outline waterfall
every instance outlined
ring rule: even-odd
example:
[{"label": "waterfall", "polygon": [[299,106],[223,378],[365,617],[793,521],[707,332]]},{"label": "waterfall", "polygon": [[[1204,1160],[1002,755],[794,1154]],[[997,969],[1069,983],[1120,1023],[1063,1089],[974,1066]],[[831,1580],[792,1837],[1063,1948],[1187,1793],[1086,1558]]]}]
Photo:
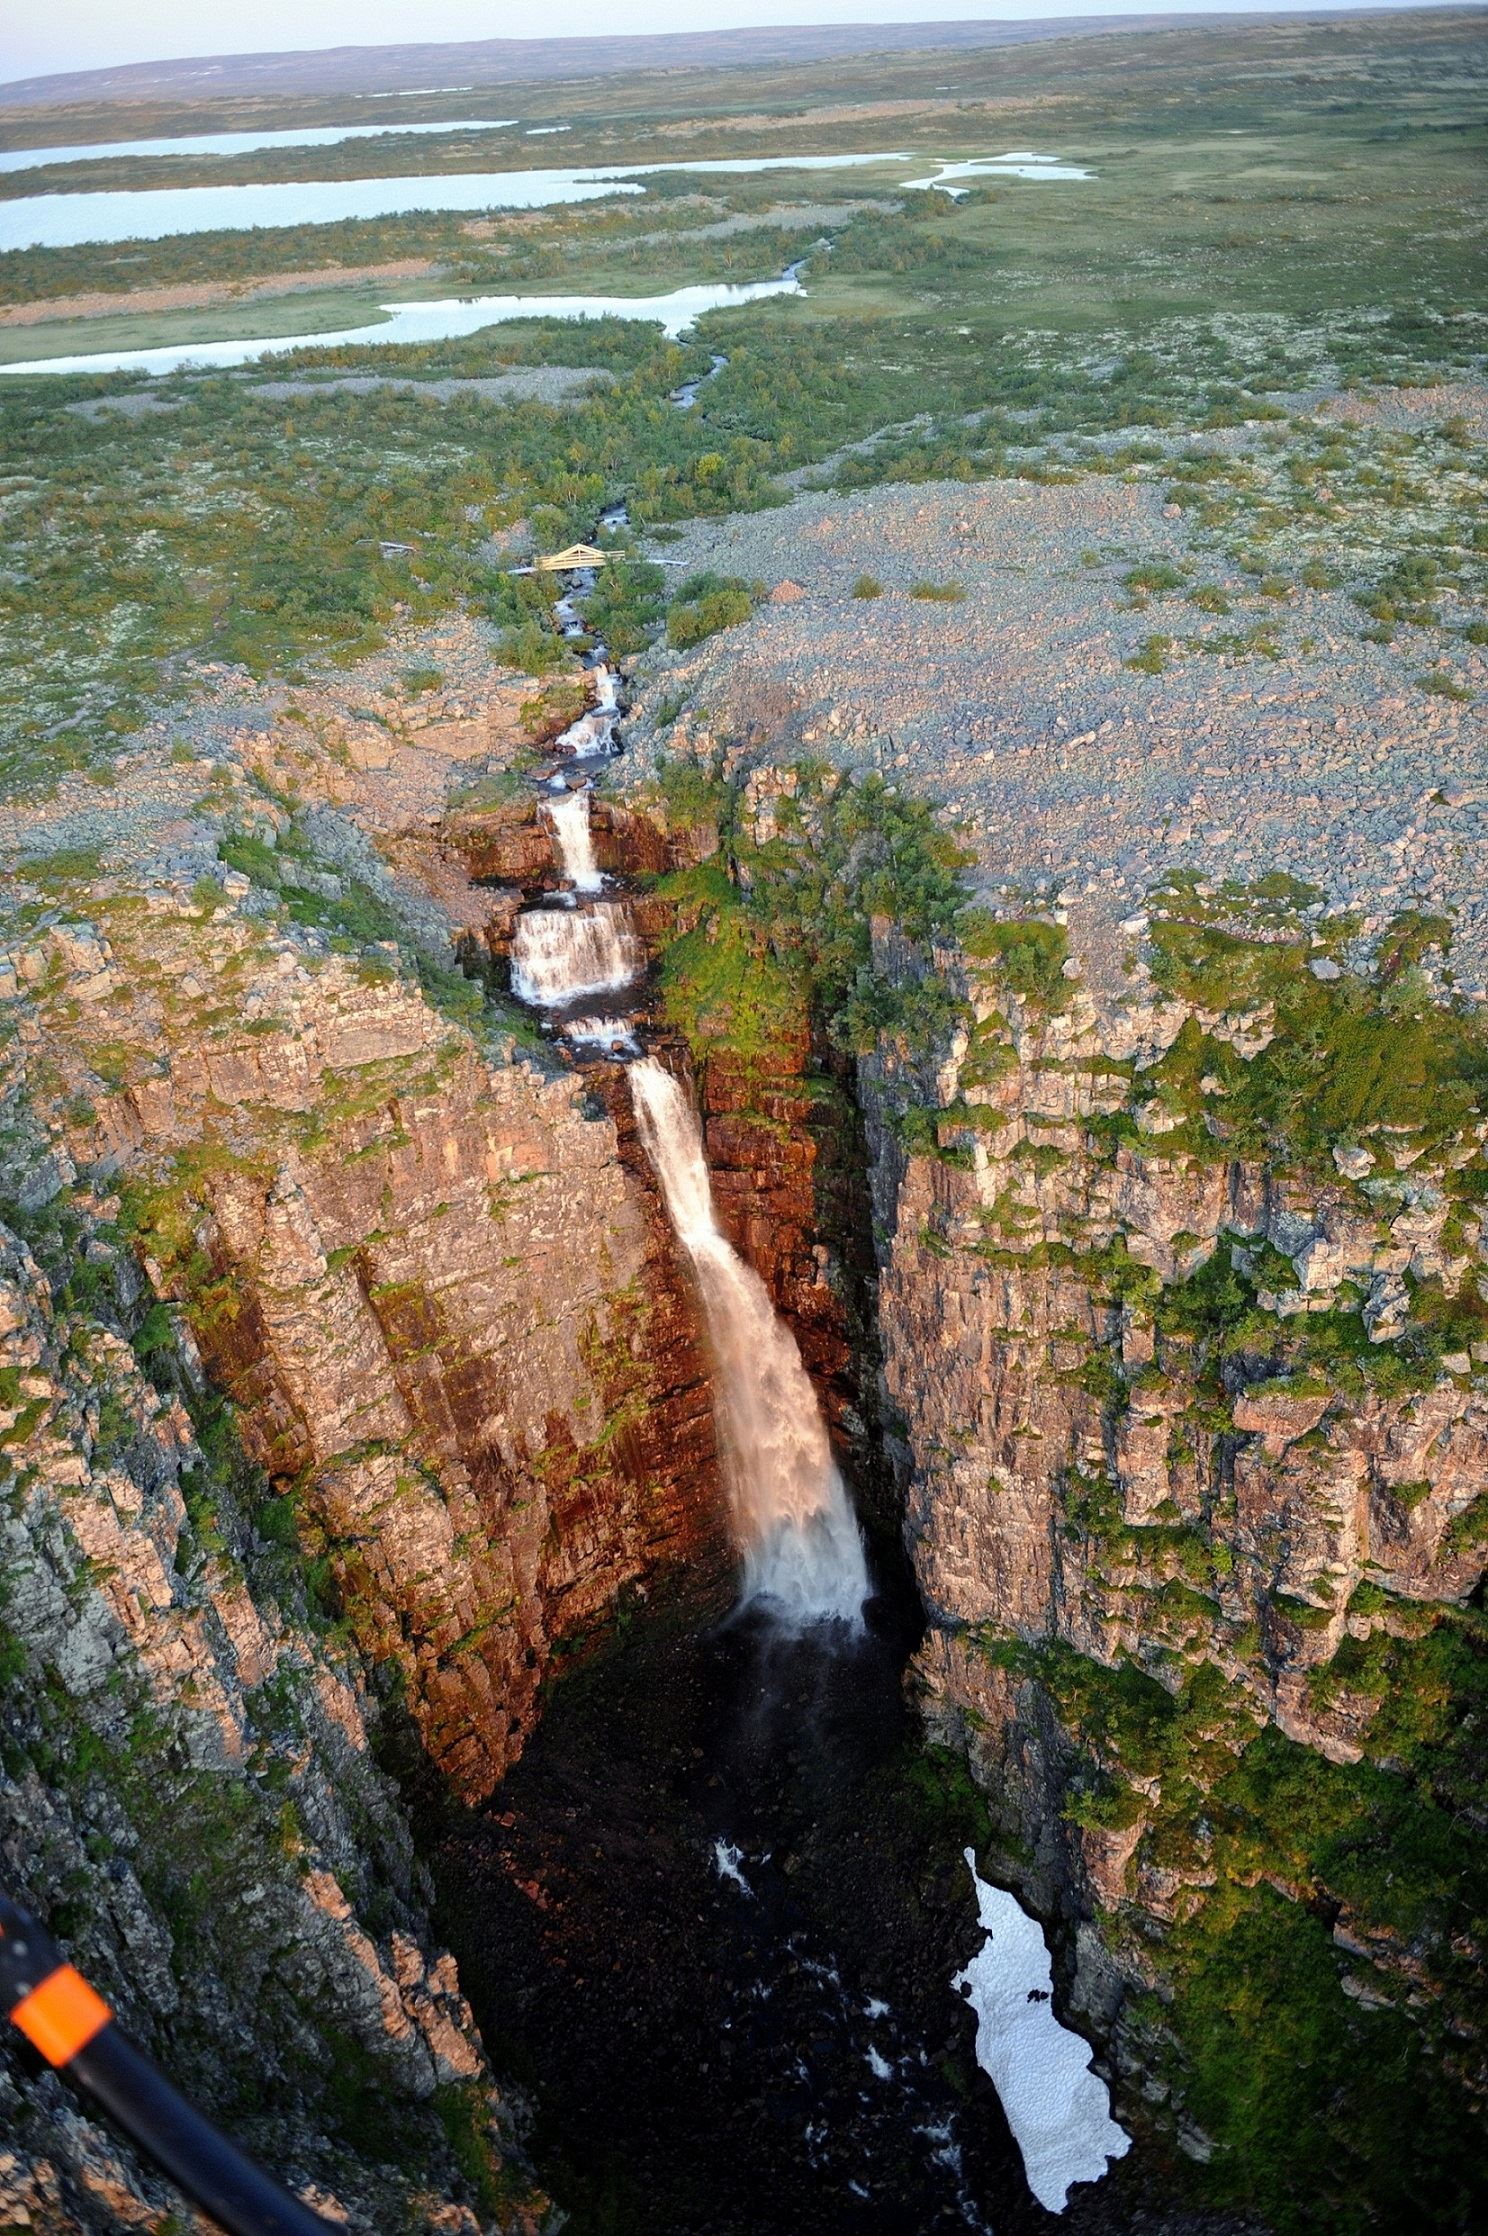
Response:
[{"label": "waterfall", "polygon": [[618,990],[638,979],[644,968],[644,954],[624,904],[600,902],[576,910],[530,909],[519,916],[514,930],[511,954],[511,989],[521,1000],[546,1008],[560,1007],[577,998]]},{"label": "waterfall", "polygon": [[554,749],[559,755],[569,758],[590,758],[611,752],[618,714],[601,706],[582,715],[559,736]]},{"label": "waterfall", "polygon": [[564,875],[578,893],[596,893],[602,888],[603,877],[596,864],[590,818],[589,794],[587,788],[581,788],[546,801],[544,805],[558,842]]},{"label": "waterfall", "polygon": [[574,1043],[590,1044],[608,1052],[635,1055],[639,1053],[632,1020],[620,1015],[599,1014],[568,1018],[563,1021],[562,1031],[566,1039]]},{"label": "waterfall", "polygon": [[744,1601],[759,1600],[798,1624],[830,1619],[858,1624],[869,1587],[862,1544],[845,1488],[833,1461],[827,1432],[793,1336],[775,1313],[763,1283],[718,1232],[698,1119],[686,1090],[653,1058],[630,1066],[632,1093],[642,1140],[656,1172],[670,1220],[695,1270],[716,1363],[715,1399],[725,1473],[744,1559]]}]

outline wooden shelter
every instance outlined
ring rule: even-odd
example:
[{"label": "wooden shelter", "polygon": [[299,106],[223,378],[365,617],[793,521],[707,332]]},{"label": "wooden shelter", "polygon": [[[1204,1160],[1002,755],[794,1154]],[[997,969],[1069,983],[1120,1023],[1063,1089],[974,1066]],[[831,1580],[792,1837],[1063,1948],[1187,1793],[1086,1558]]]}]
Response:
[{"label": "wooden shelter", "polygon": [[578,543],[552,555],[539,557],[535,563],[537,571],[560,572],[601,567],[606,563],[607,553],[589,544]]}]

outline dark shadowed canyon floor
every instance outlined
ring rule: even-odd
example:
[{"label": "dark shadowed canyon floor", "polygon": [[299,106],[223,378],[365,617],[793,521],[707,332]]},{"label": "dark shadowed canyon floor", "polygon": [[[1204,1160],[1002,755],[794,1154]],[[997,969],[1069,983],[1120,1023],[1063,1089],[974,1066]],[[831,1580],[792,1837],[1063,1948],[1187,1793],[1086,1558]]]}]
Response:
[{"label": "dark shadowed canyon floor", "polygon": [[[532,2153],[576,2232],[666,2230],[713,2236],[1036,2230],[1057,2225],[1031,2198],[993,2086],[975,2064],[973,2019],[949,1983],[980,1941],[963,1849],[983,1821],[971,1788],[918,1746],[899,1682],[909,1635],[903,1614],[878,1601],[868,1635],[854,1643],[784,1637],[759,1621],[731,1622],[702,1635],[640,1626],[608,1657],[558,1684],[531,1747],[485,1811],[448,1825],[435,1856],[445,1924],[494,2056],[542,2105]],[[1076,2232],[1196,2230],[1209,2223],[1143,2203],[1155,2169],[1130,2159],[1102,2186],[1075,2191],[1061,2227]]]}]

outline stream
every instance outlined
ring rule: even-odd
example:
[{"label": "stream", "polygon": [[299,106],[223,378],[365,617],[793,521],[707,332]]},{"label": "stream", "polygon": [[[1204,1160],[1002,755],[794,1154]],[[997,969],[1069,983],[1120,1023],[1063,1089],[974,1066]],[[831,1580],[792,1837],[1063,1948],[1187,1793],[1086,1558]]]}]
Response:
[{"label": "stream", "polygon": [[[586,651],[597,703],[557,739],[539,797],[564,884],[527,902],[514,925],[510,985],[583,1064],[624,1065],[643,1151],[699,1300],[740,1580],[734,1609],[709,1628],[659,1608],[625,1621],[597,1658],[551,1686],[528,1748],[484,1810],[445,1817],[434,1858],[443,1923],[495,2063],[534,2095],[533,2159],[576,2231],[714,2236],[931,2236],[1043,2228],[1075,2182],[1066,2228],[1129,2228],[1102,2173],[1127,2147],[1083,2042],[1053,2018],[1049,1959],[1038,1923],[974,1873],[985,1824],[968,1780],[925,1749],[902,1680],[923,1621],[902,1556],[885,1546],[871,1559],[796,1339],[756,1274],[719,1231],[698,1108],[645,1019],[646,953],[623,889],[597,865],[588,809],[597,768],[621,747],[622,688],[602,643]],[[553,607],[560,630],[577,637],[589,576],[575,572]]]}]

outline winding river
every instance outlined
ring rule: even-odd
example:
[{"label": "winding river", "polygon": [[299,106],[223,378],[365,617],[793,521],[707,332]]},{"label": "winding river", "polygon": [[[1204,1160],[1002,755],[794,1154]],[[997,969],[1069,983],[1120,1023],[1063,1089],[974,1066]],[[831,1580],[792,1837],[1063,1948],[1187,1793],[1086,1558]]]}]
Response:
[{"label": "winding river", "polygon": [[694,285],[660,296],[490,296],[384,306],[387,315],[375,323],[351,329],[263,339],[206,341],[161,347],[89,353],[0,365],[0,375],[51,375],[129,371],[162,375],[188,368],[225,369],[303,349],[339,349],[391,343],[424,344],[471,335],[493,325],[525,319],[574,321],[605,318],[634,319],[658,325],[669,339],[683,335],[707,312],[803,292],[795,266],[777,279],[752,283]]}]

